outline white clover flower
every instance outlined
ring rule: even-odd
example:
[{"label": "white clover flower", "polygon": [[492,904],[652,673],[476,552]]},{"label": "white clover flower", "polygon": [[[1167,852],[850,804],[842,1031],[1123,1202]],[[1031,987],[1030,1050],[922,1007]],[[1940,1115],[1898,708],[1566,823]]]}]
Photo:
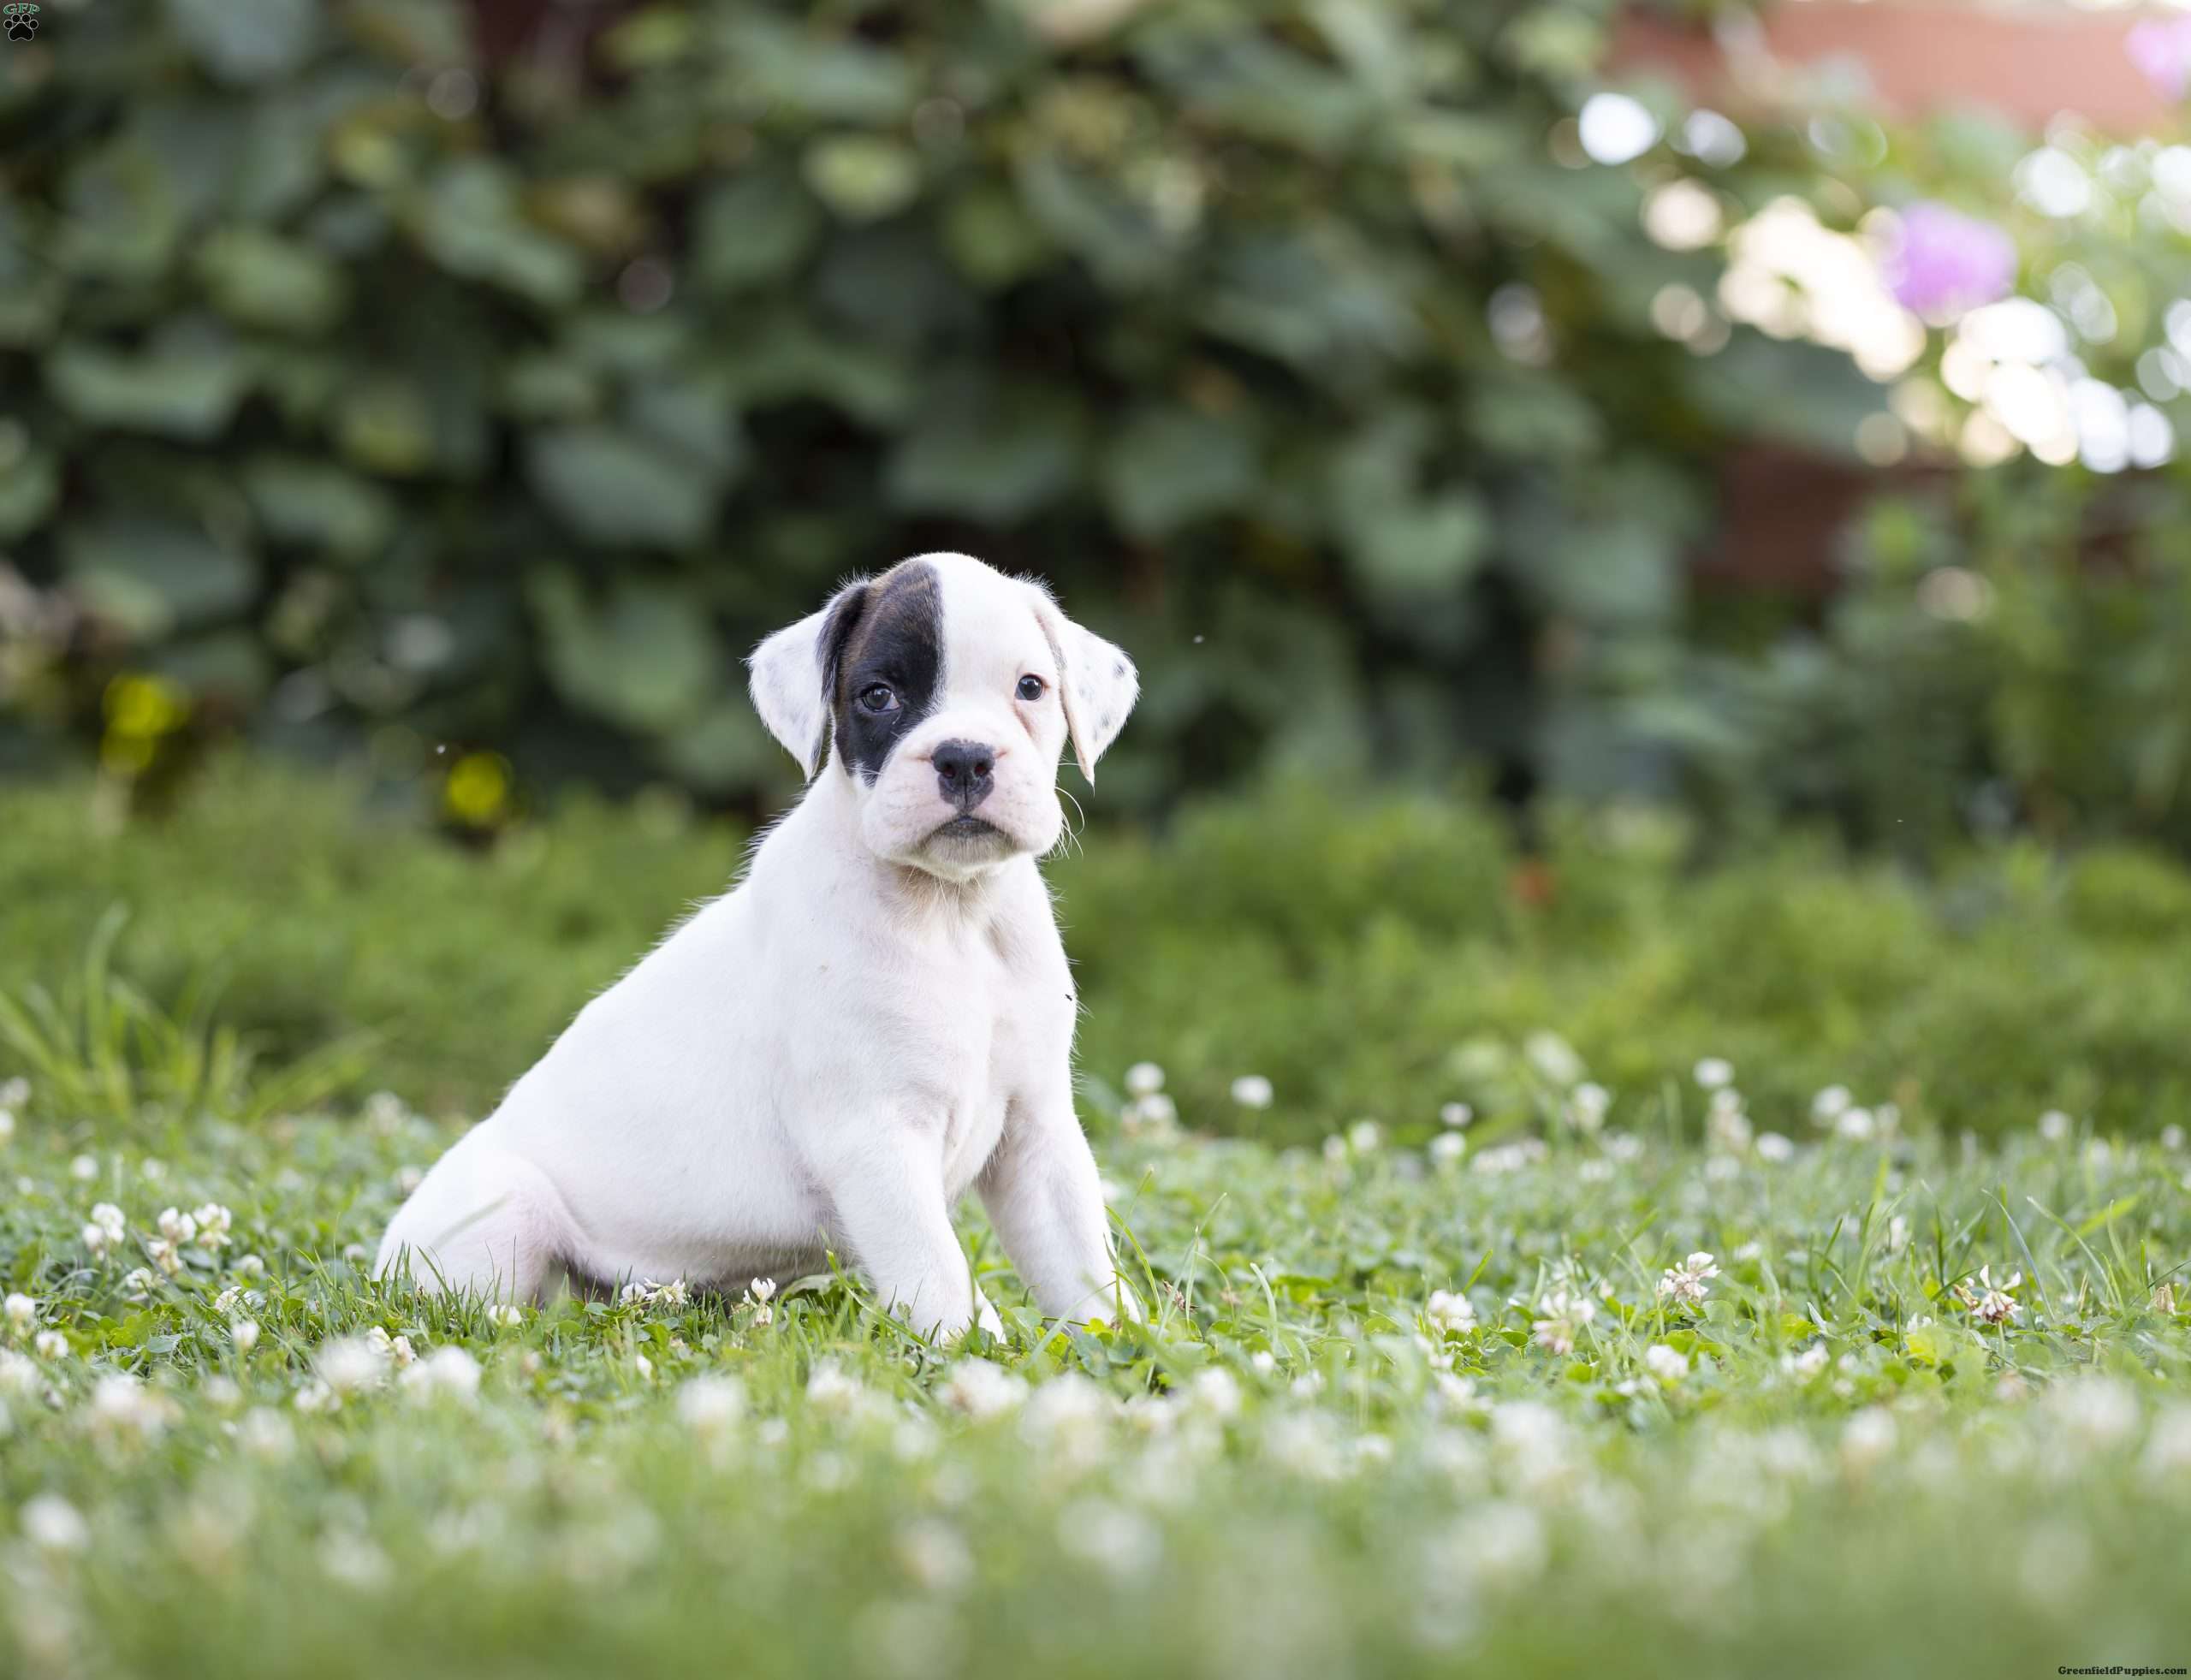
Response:
[{"label": "white clover flower", "polygon": [[34,1326],[37,1321],[38,1303],[33,1298],[20,1292],[10,1292],[5,1297],[4,1313],[11,1333],[19,1336]]},{"label": "white clover flower", "polygon": [[1911,1230],[1907,1219],[1896,1214],[1889,1221],[1887,1234],[1887,1244],[1890,1253],[1898,1253],[1907,1247]]},{"label": "white clover flower", "polygon": [[315,1356],[314,1367],[320,1380],[335,1393],[342,1397],[380,1386],[388,1375],[389,1355],[384,1345],[376,1343],[369,1335],[339,1339],[324,1345]]},{"label": "white clover flower", "polygon": [[842,1416],[856,1410],[865,1392],[862,1384],[834,1360],[823,1360],[816,1362],[810,1375],[805,1392],[809,1406],[819,1414]]},{"label": "white clover flower", "polygon": [[1161,1091],[1151,1091],[1131,1101],[1121,1113],[1121,1125],[1129,1136],[1168,1139],[1177,1129],[1178,1112],[1173,1098]]},{"label": "white clover flower", "polygon": [[1537,1580],[1549,1562],[1550,1546],[1541,1518],[1529,1506],[1511,1500],[1487,1499],[1474,1505],[1456,1521],[1450,1534],[1433,1546],[1429,1554],[1437,1575],[1446,1579],[1458,1579],[1478,1589],[1503,1594],[1520,1591]]},{"label": "white clover flower", "polygon": [[757,1327],[766,1327],[773,1322],[773,1312],[770,1303],[777,1292],[777,1286],[773,1279],[757,1278],[751,1280],[745,1300],[753,1309],[753,1323]]},{"label": "white clover flower", "polygon": [[1583,1078],[1586,1070],[1581,1058],[1562,1036],[1547,1030],[1530,1035],[1523,1043],[1523,1054],[1541,1077],[1561,1088],[1571,1087]]},{"label": "white clover flower", "polygon": [[[2015,1322],[2023,1309],[2009,1293],[2022,1284],[2022,1277],[2020,1270],[1998,1286],[1990,1279],[1990,1267],[1981,1267],[1979,1277],[1980,1293],[1971,1309],[1976,1316],[1988,1324],[1998,1325]],[[1968,1303],[1968,1292],[1964,1291],[1964,1297]]]},{"label": "white clover flower", "polygon": [[1878,1128],[1873,1111],[1861,1107],[1850,1107],[1842,1112],[1834,1120],[1833,1127],[1838,1136],[1855,1141],[1867,1141],[1875,1137]]},{"label": "white clover flower", "polygon": [[91,1536],[88,1523],[72,1504],[56,1494],[41,1494],[24,1503],[20,1519],[25,1537],[41,1551],[80,1552],[89,1546]]},{"label": "white clover flower", "polygon": [[1843,1430],[1840,1450],[1843,1464],[1853,1474],[1862,1475],[1892,1452],[1899,1434],[1894,1418],[1885,1409],[1874,1406],[1862,1410],[1849,1419]]},{"label": "white clover flower", "polygon": [[218,1291],[212,1303],[214,1312],[225,1316],[233,1314],[241,1300],[243,1292],[240,1287],[233,1285]]},{"label": "white clover flower", "polygon": [[1265,1458],[1291,1473],[1310,1481],[1334,1481],[1345,1472],[1345,1462],[1331,1422],[1321,1411],[1287,1412],[1273,1419],[1263,1430],[1262,1450]]},{"label": "white clover flower", "polygon": [[1685,1307],[1698,1307],[1703,1303],[1708,1292],[1708,1280],[1721,1275],[1712,1254],[1701,1251],[1690,1254],[1679,1266],[1666,1269],[1657,1285],[1657,1298]]},{"label": "white clover flower", "polygon": [[21,1398],[31,1398],[41,1391],[45,1379],[32,1358],[9,1350],[0,1349],[0,1392]]},{"label": "white clover flower", "polygon": [[1187,1385],[1187,1398],[1191,1403],[1211,1416],[1228,1420],[1238,1416],[1243,1404],[1243,1392],[1236,1378],[1226,1368],[1212,1366],[1196,1373]]},{"label": "white clover flower", "polygon": [[256,1254],[245,1255],[235,1261],[232,1269],[238,1275],[249,1279],[257,1279],[264,1276],[266,1270],[265,1261]]},{"label": "white clover flower", "polygon": [[122,1283],[125,1291],[133,1300],[143,1301],[157,1285],[160,1280],[152,1271],[145,1267],[140,1267],[133,1269],[123,1277]]},{"label": "white clover flower", "polygon": [[1238,1106],[1253,1110],[1266,1109],[1271,1106],[1274,1095],[1273,1084],[1268,1077],[1259,1075],[1244,1075],[1232,1080],[1230,1089],[1232,1101]]},{"label": "white clover flower", "polygon": [[175,1410],[171,1402],[128,1374],[114,1374],[102,1377],[94,1387],[87,1412],[87,1421],[95,1434],[110,1441],[126,1436],[142,1441],[156,1439],[166,1429]]},{"label": "white clover flower", "polygon": [[1057,1536],[1064,1552],[1115,1578],[1128,1579],[1146,1574],[1160,1561],[1162,1547],[1161,1531],[1149,1517],[1107,1500],[1086,1498],[1068,1505],[1060,1516]]},{"label": "white clover flower", "polygon": [[2164,1150],[2173,1153],[2182,1149],[2186,1141],[2186,1131],[2183,1126],[2171,1123],[2163,1128],[2159,1135],[2159,1143]]},{"label": "white clover flower", "polygon": [[217,1250],[230,1244],[233,1217],[230,1210],[223,1205],[209,1202],[199,1207],[190,1217],[194,1222],[199,1244],[208,1250]]},{"label": "white clover flower", "polygon": [[1677,1350],[1662,1343],[1648,1347],[1643,1356],[1643,1364],[1650,1374],[1663,1382],[1678,1382],[1689,1374],[1690,1365],[1688,1357]]},{"label": "white clover flower", "polygon": [[1814,1095],[1811,1106],[1811,1117],[1814,1124],[1829,1126],[1853,1105],[1853,1095],[1847,1087],[1836,1084],[1824,1088]]},{"label": "white clover flower", "polygon": [[231,1341],[239,1355],[249,1355],[257,1345],[260,1334],[260,1327],[256,1321],[247,1319],[239,1319],[230,1325]]},{"label": "white clover flower", "polygon": [[360,1592],[378,1592],[388,1584],[395,1570],[385,1552],[365,1535],[341,1530],[327,1534],[318,1547],[320,1565],[326,1575],[336,1582]]},{"label": "white clover flower", "polygon": [[96,1158],[87,1154],[80,1154],[72,1159],[69,1169],[71,1177],[80,1182],[89,1182],[98,1177],[99,1170],[98,1163]]},{"label": "white clover flower", "polygon": [[1603,1086],[1594,1082],[1584,1082],[1576,1086],[1570,1095],[1566,1115],[1568,1125],[1586,1134],[1594,1134],[1600,1129],[1610,1107],[1611,1095]]},{"label": "white clover flower", "polygon": [[691,1378],[679,1388],[675,1407],[681,1423],[698,1434],[715,1435],[724,1433],[739,1422],[745,1410],[745,1389],[735,1376],[709,1374]]},{"label": "white clover flower", "polygon": [[487,1315],[490,1322],[500,1327],[511,1328],[521,1326],[524,1321],[523,1309],[514,1303],[505,1302],[497,1303],[490,1309]]},{"label": "white clover flower", "polygon": [[1532,1327],[1538,1344],[1554,1355],[1562,1357],[1572,1353],[1578,1332],[1595,1317],[1597,1305],[1585,1296],[1573,1295],[1565,1289],[1557,1289],[1546,1295],[1539,1303],[1540,1317],[1534,1321]]},{"label": "white clover flower", "polygon": [[2149,1434],[2143,1462],[2147,1474],[2174,1476],[2191,1472],[2191,1405],[2178,1403],[2157,1416]]},{"label": "white clover flower", "polygon": [[1165,1072],[1161,1066],[1152,1061],[1142,1061],[1130,1066],[1125,1076],[1125,1085],[1129,1095],[1137,1098],[1149,1096],[1161,1090],[1165,1083]]},{"label": "white clover flower", "polygon": [[1345,1134],[1348,1147],[1358,1155],[1375,1152],[1380,1148],[1381,1141],[1381,1129],[1375,1119],[1361,1118],[1350,1125]]},{"label": "white clover flower", "polygon": [[2040,1115],[2037,1128],[2042,1139],[2050,1143],[2060,1143],[2069,1136],[2073,1125],[2070,1116],[2063,1111],[2053,1108]]},{"label": "white clover flower", "polygon": [[1334,1165],[1343,1164],[1347,1158],[1347,1146],[1344,1137],[1337,1135],[1331,1135],[1323,1139],[1321,1152],[1326,1162]]},{"label": "white clover flower", "polygon": [[1824,1372],[1829,1362],[1829,1351],[1824,1342],[1815,1342],[1798,1353],[1784,1354],[1781,1362],[1782,1370],[1805,1383],[1811,1381]]},{"label": "white clover flower", "polygon": [[679,1278],[655,1287],[652,1298],[655,1303],[668,1309],[682,1311],[690,1303],[689,1286],[684,1279]]},{"label": "white clover flower", "polygon": [[2174,1316],[2177,1310],[2177,1300],[2173,1279],[2158,1285],[2152,1292],[2151,1307],[2155,1313],[2165,1316]]},{"label": "white clover flower", "polygon": [[193,1216],[169,1207],[157,1216],[157,1225],[163,1238],[178,1247],[189,1245],[197,1237],[197,1223]]},{"label": "white clover flower", "polygon": [[340,1409],[341,1403],[341,1397],[324,1380],[314,1379],[300,1388],[294,1398],[294,1406],[300,1412],[310,1414],[330,1413]]},{"label": "white clover flower", "polygon": [[1476,1315],[1473,1303],[1464,1292],[1438,1290],[1431,1293],[1425,1309],[1425,1316],[1445,1334],[1466,1333],[1476,1327]]},{"label": "white clover flower", "polygon": [[1442,1125],[1457,1131],[1466,1128],[1472,1121],[1474,1113],[1471,1105],[1460,1101],[1450,1101],[1442,1105],[1439,1112],[1439,1117]]},{"label": "white clover flower", "polygon": [[971,1357],[953,1364],[940,1393],[948,1406],[976,1420],[989,1418],[1017,1408],[1026,1397],[1024,1380],[990,1362]]},{"label": "white clover flower", "polygon": [[13,1140],[16,1131],[16,1117],[12,1109],[0,1106],[0,1145],[4,1145]]},{"label": "white clover flower", "polygon": [[448,1400],[468,1405],[477,1398],[483,1374],[477,1359],[462,1347],[445,1345],[437,1348],[405,1370],[400,1382],[407,1395],[424,1401]]},{"label": "white clover flower", "polygon": [[905,1525],[898,1536],[897,1556],[906,1574],[924,1588],[940,1594],[955,1593],[971,1579],[974,1566],[972,1556],[955,1528],[938,1518],[923,1518]]},{"label": "white clover flower", "polygon": [[642,1381],[650,1381],[655,1374],[655,1367],[650,1357],[643,1352],[634,1354],[633,1360],[634,1369]]},{"label": "white clover flower", "polygon": [[618,1298],[620,1305],[644,1304],[650,1297],[650,1290],[648,1285],[635,1281],[626,1285],[620,1291]]},{"label": "white clover flower", "polygon": [[237,1425],[237,1439],[243,1450],[255,1458],[271,1463],[282,1461],[293,1453],[296,1440],[294,1428],[285,1416],[268,1408],[259,1407],[248,1411]]},{"label": "white clover flower", "polygon": [[1428,1155],[1433,1163],[1440,1167],[1448,1167],[1462,1159],[1466,1149],[1466,1138],[1459,1131],[1445,1131],[1434,1137],[1428,1146]]},{"label": "white clover flower", "polygon": [[1775,1131],[1767,1131],[1758,1135],[1755,1143],[1756,1153],[1761,1160],[1771,1164],[1780,1165],[1793,1160],[1796,1149],[1792,1141],[1784,1135]]},{"label": "white clover flower", "polygon": [[1729,1085],[1733,1079],[1735,1071],[1731,1063],[1724,1058],[1706,1056],[1695,1064],[1692,1072],[1695,1083],[1704,1089],[1715,1091]]},{"label": "white clover flower", "polygon": [[71,1347],[65,1335],[58,1330],[46,1329],[39,1332],[34,1339],[34,1350],[39,1356],[49,1360],[56,1360],[66,1357],[71,1353]]},{"label": "white clover flower", "polygon": [[2087,1375],[2056,1383],[2047,1392],[2046,1404],[2061,1434],[2087,1450],[2102,1451],[2120,1444],[2135,1429],[2140,1414],[2136,1396],[2126,1383],[2113,1377]]},{"label": "white clover flower", "polygon": [[1728,1088],[1714,1092],[1707,1112],[1707,1140],[1712,1148],[1737,1155],[1749,1150],[1754,1135],[1752,1124],[1743,1109],[1740,1094]]}]

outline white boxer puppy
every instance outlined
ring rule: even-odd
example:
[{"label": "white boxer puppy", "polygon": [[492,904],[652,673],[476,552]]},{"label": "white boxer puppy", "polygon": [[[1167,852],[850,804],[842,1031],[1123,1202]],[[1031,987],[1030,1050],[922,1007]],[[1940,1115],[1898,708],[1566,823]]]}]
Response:
[{"label": "white boxer puppy", "polygon": [[568,1275],[585,1284],[682,1279],[729,1289],[821,1269],[826,1248],[856,1262],[883,1303],[939,1336],[999,1321],[973,1285],[951,1214],[968,1186],[977,1186],[1006,1250],[1047,1315],[1107,1317],[1134,1307],[1115,1275],[1098,1172],[1074,1112],[1070,1056],[1077,1002],[1051,904],[1036,864],[1065,831],[1055,770],[1068,735],[1086,774],[1119,732],[1137,696],[1137,674],[1124,653],[1065,618],[1045,590],[959,555],[935,553],[846,586],[822,610],[766,639],[751,658],[751,692],[762,720],[813,779],[802,800],[757,844],[741,885],[700,909],[575,1020],[492,1113],[440,1159],[396,1215],[378,1250],[377,1276],[407,1269],[419,1286],[534,1301]]}]

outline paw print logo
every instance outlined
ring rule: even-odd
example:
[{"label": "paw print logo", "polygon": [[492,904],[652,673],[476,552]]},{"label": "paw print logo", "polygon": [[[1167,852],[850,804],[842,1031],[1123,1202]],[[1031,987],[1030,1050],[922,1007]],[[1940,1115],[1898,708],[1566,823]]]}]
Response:
[{"label": "paw print logo", "polygon": [[4,33],[7,39],[11,42],[34,40],[39,27],[39,5],[18,2],[0,9],[0,15],[4,15]]}]

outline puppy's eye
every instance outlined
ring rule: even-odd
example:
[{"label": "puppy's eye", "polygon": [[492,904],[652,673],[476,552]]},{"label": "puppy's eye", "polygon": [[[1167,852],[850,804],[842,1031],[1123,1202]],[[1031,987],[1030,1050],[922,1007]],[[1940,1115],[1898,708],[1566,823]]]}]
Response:
[{"label": "puppy's eye", "polygon": [[1017,686],[1017,695],[1021,701],[1031,703],[1039,701],[1046,692],[1047,685],[1040,676],[1030,674],[1021,677]]},{"label": "puppy's eye", "polygon": [[858,696],[858,703],[868,713],[882,715],[897,709],[899,702],[894,692],[887,685],[876,682],[864,688]]}]

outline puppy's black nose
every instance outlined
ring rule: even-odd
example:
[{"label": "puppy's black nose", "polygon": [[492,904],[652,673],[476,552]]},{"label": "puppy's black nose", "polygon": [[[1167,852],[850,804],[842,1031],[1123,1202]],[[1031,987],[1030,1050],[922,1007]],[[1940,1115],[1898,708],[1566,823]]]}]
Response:
[{"label": "puppy's black nose", "polygon": [[995,750],[988,745],[955,739],[941,743],[930,755],[942,797],[962,812],[970,811],[989,796],[994,786]]}]

